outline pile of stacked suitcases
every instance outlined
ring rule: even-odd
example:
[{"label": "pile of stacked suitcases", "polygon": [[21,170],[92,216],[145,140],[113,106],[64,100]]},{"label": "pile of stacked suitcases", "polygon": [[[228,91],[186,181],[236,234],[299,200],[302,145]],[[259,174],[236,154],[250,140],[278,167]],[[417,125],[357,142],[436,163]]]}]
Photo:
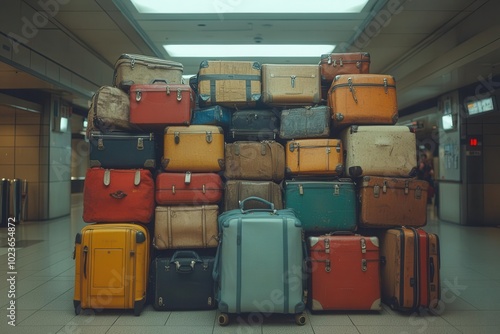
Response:
[{"label": "pile of stacked suitcases", "polygon": [[276,313],[294,314],[297,324],[305,324],[304,310],[379,310],[383,301],[396,310],[411,311],[423,307],[436,307],[439,300],[439,246],[436,235],[427,233],[419,227],[426,225],[427,183],[414,178],[417,158],[415,134],[405,127],[395,125],[398,117],[395,80],[391,75],[369,74],[370,58],[366,52],[322,55],[319,65],[265,64],[249,61],[202,61],[197,75],[187,84],[182,81],[182,63],[124,53],[115,64],[114,86],[104,86],[94,95],[89,114],[90,167],[85,178],[83,220],[88,223],[75,239],[75,312],[88,308],[131,308],[138,316],[148,299],[156,310],[181,310],[220,309],[219,324],[228,324],[229,314]]}]

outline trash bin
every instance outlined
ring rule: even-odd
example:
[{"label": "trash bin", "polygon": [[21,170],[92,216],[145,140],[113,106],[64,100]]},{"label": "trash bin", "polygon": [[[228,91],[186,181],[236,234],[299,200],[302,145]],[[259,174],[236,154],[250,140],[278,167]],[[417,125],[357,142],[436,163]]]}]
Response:
[{"label": "trash bin", "polygon": [[10,180],[5,178],[2,178],[0,182],[0,227],[6,227],[8,226],[8,222],[10,207]]}]

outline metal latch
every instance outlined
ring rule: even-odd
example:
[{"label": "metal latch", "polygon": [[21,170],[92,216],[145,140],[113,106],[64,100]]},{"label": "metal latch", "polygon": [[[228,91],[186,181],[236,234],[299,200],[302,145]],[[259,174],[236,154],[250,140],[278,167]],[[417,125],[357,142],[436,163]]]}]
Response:
[{"label": "metal latch", "polygon": [[180,140],[180,132],[176,131],[175,133],[174,131],[174,142],[175,144],[179,144]]},{"label": "metal latch", "polygon": [[298,185],[299,190],[299,194],[302,195],[304,194],[303,185],[301,184]]},{"label": "metal latch", "polygon": [[333,195],[338,196],[340,193],[340,186],[337,184],[334,185],[334,190]]},{"label": "metal latch", "polygon": [[293,151],[297,148],[298,149],[300,148],[300,144],[298,143],[290,143],[289,147],[289,151],[291,152],[295,152]]},{"label": "metal latch", "polygon": [[295,86],[296,75],[292,75],[290,76],[291,80],[291,87],[294,88]]},{"label": "metal latch", "polygon": [[326,238],[324,240],[325,253],[330,253],[330,239]]},{"label": "metal latch", "polygon": [[[176,270],[179,270],[180,266],[181,268],[181,263],[178,261],[173,262],[176,264]],[[196,261],[192,260],[190,263],[190,266],[193,270],[196,262]]]},{"label": "metal latch", "polygon": [[166,94],[169,95],[170,95],[170,86],[167,85],[166,88]]},{"label": "metal latch", "polygon": [[404,193],[406,196],[409,192],[409,181],[407,180],[405,180],[405,186]]},{"label": "metal latch", "polygon": [[385,193],[387,192],[387,182],[388,181],[384,180],[383,185],[383,190],[382,188],[384,194]]},{"label": "metal latch", "polygon": [[329,155],[331,151],[331,148],[330,147],[326,147],[325,150],[327,155]]},{"label": "metal latch", "polygon": [[380,193],[380,187],[379,185],[375,185],[373,191],[374,197],[377,198],[379,197]]},{"label": "metal latch", "polygon": [[135,99],[137,103],[138,102],[141,100],[142,95],[141,91],[137,90],[139,91],[136,91]]},{"label": "metal latch", "polygon": [[212,133],[211,131],[207,131],[206,134],[206,139],[207,143],[211,143],[213,138]]},{"label": "metal latch", "polygon": [[138,138],[137,141],[137,150],[143,150],[144,148],[144,139],[142,138]]},{"label": "metal latch", "polygon": [[329,64],[333,63],[332,62],[332,58],[331,55],[328,55],[327,62]]},{"label": "metal latch", "polygon": [[340,141],[339,141],[336,146],[336,152],[339,153],[340,153],[341,149]]},{"label": "metal latch", "polygon": [[328,260],[325,260],[325,270],[326,272],[330,272],[331,270],[331,265],[330,260],[326,259]]},{"label": "metal latch", "polygon": [[422,190],[420,186],[417,186],[415,190],[415,198],[419,200],[420,198],[421,200],[422,194]]},{"label": "metal latch", "polygon": [[182,99],[182,93],[180,88],[178,88],[177,91],[177,101],[181,101]]},{"label": "metal latch", "polygon": [[264,142],[262,142],[261,145],[261,155],[264,156],[266,155],[267,149],[267,144]]},{"label": "metal latch", "polygon": [[367,261],[366,259],[362,259],[361,262],[361,270],[364,272],[368,271],[367,270]]},{"label": "metal latch", "polygon": [[366,253],[366,240],[363,238],[360,239],[361,253],[364,254]]},{"label": "metal latch", "polygon": [[176,192],[176,190],[175,185],[172,185],[172,194],[175,194]]},{"label": "metal latch", "polygon": [[104,145],[103,140],[102,138],[99,138],[97,142],[98,150],[103,150],[105,149]]},{"label": "metal latch", "polygon": [[106,170],[104,171],[103,182],[106,187],[107,186],[110,184],[110,170]]},{"label": "metal latch", "polygon": [[212,302],[212,297],[208,297],[207,303],[210,307],[212,305],[213,301]]},{"label": "metal latch", "polygon": [[161,297],[159,297],[158,300],[158,305],[160,306],[164,306],[163,302],[163,298]]},{"label": "metal latch", "polygon": [[136,170],[135,172],[134,181],[134,185],[137,186],[140,184],[141,178],[140,170]]},{"label": "metal latch", "polygon": [[206,186],[204,183],[202,186],[202,193],[205,194],[206,192]]},{"label": "metal latch", "polygon": [[358,101],[356,95],[355,89],[352,82],[352,78],[350,76],[348,79],[348,86],[353,98],[356,103],[358,103]]},{"label": "metal latch", "polygon": [[387,78],[385,78],[383,79],[384,85],[384,90],[387,95],[388,93],[388,83]]},{"label": "metal latch", "polygon": [[184,182],[185,184],[189,184],[191,183],[191,179],[192,175],[190,171],[188,171],[185,173],[185,177]]}]

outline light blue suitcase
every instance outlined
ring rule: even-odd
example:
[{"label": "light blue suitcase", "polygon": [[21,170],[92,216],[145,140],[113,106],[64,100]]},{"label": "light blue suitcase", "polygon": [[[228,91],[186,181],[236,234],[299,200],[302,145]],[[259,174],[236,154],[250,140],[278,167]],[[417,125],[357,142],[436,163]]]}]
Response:
[{"label": "light blue suitcase", "polygon": [[[226,325],[230,322],[228,314],[258,313],[262,316],[273,313],[294,314],[297,325],[304,325],[306,320],[303,312],[305,308],[304,297],[303,270],[304,266],[304,246],[300,221],[291,210],[275,210],[273,204],[257,197],[248,197],[240,202],[240,209],[236,209],[225,212],[218,217],[219,229],[221,237],[214,268],[214,277],[217,287],[217,299],[220,312],[218,319],[219,325]],[[253,209],[245,210],[245,202],[256,200],[268,205],[269,209]]]}]

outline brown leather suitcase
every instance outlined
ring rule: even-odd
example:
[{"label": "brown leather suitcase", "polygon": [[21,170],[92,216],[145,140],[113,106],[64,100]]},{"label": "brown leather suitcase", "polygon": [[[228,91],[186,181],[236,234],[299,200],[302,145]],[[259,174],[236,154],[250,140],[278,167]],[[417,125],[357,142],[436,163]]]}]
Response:
[{"label": "brown leather suitcase", "polygon": [[359,184],[358,194],[359,196],[360,212],[358,226],[363,227],[386,228],[401,226],[421,227],[426,225],[427,221],[427,194],[428,182],[426,181],[409,178],[404,178],[369,176],[364,176]]},{"label": "brown leather suitcase", "polygon": [[216,205],[191,205],[189,206],[156,206],[155,211],[155,216],[153,246],[159,250],[167,249],[192,248],[213,248],[218,246],[218,226],[217,219],[220,208]]},{"label": "brown leather suitcase", "polygon": [[333,53],[321,55],[320,61],[319,63],[322,83],[327,83],[331,84],[335,77],[342,74],[368,74],[370,67],[370,54],[366,52],[355,52],[351,53]]},{"label": "brown leather suitcase", "polygon": [[[224,211],[228,211],[234,209],[238,209],[240,201],[250,197],[258,197],[274,204],[274,208],[278,210],[283,209],[283,192],[280,186],[276,183],[272,181],[261,181],[239,180],[227,180],[224,189]],[[257,201],[247,201],[246,208],[249,209],[264,209],[268,207],[261,202]]]},{"label": "brown leather suitcase", "polygon": [[318,139],[308,139],[292,140],[287,142],[285,151],[286,165],[286,174],[293,176],[313,175],[322,176],[338,176],[343,174],[344,168],[344,154],[342,141],[337,139],[316,138]]},{"label": "brown leather suitcase", "polygon": [[403,311],[414,311],[420,308],[437,308],[440,298],[440,279],[439,275],[440,267],[439,239],[437,235],[420,229],[410,228],[387,229],[381,236],[380,254],[381,260],[382,301],[393,309]]},{"label": "brown leather suitcase", "polygon": [[398,113],[396,91],[396,84],[393,76],[385,74],[348,74],[336,76],[332,84],[328,93],[328,105],[331,110],[334,128],[342,128],[349,125],[392,125],[396,123],[398,119]]},{"label": "brown leather suitcase", "polygon": [[262,64],[262,99],[265,104],[272,106],[305,106],[318,104],[321,100],[320,76],[319,65],[281,64]]},{"label": "brown leather suitcase", "polygon": [[285,171],[285,156],[284,147],[280,144],[274,141],[263,141],[259,142],[249,141],[237,141],[233,143],[226,143],[225,150],[225,167],[224,176],[228,179],[234,179],[255,180],[280,182],[283,180]]}]

